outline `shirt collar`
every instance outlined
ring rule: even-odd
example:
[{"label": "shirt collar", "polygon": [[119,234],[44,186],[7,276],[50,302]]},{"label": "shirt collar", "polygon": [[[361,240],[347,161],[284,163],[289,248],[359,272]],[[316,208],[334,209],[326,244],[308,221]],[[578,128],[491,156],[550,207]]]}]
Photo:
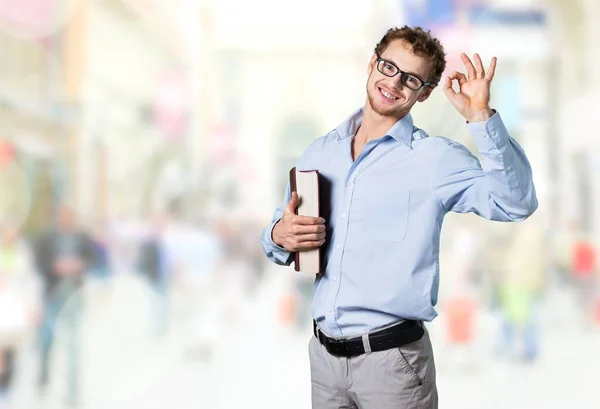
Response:
[{"label": "shirt collar", "polygon": [[[391,137],[397,141],[402,142],[410,148],[413,137],[413,129],[414,129],[412,116],[409,113],[394,124],[386,133],[386,135]],[[343,139],[351,137],[355,134],[362,122],[364,112],[364,108],[361,108],[355,111],[336,128],[339,138]]]}]

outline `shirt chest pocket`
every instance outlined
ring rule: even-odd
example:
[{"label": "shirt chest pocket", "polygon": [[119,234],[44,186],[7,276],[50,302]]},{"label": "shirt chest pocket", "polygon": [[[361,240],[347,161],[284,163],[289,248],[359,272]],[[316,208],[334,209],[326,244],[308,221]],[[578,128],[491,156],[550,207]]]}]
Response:
[{"label": "shirt chest pocket", "polygon": [[394,242],[399,242],[404,240],[406,235],[409,219],[410,199],[410,190],[394,189],[388,187],[374,184],[366,188],[364,193],[366,194],[363,204],[362,230],[367,238],[375,241]]}]

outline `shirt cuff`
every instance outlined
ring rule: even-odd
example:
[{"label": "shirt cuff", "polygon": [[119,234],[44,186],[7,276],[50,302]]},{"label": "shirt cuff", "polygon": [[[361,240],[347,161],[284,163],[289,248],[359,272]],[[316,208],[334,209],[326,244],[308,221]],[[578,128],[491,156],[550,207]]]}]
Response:
[{"label": "shirt cuff", "polygon": [[503,147],[508,141],[510,137],[506,128],[501,118],[500,114],[497,112],[485,122],[467,123],[467,126],[476,143],[477,147],[480,152],[488,152],[492,150],[497,150]]},{"label": "shirt cuff", "polygon": [[283,248],[279,246],[273,241],[272,237],[272,233],[275,226],[281,219],[278,219],[274,221],[269,225],[268,225],[264,232],[264,241],[269,245],[278,248],[278,249],[288,251]]},{"label": "shirt cuff", "polygon": [[288,262],[292,253],[280,246],[275,243],[272,238],[272,232],[276,224],[281,219],[277,219],[265,228],[263,232],[263,242],[267,244],[271,251],[272,256],[278,261],[284,264]]}]

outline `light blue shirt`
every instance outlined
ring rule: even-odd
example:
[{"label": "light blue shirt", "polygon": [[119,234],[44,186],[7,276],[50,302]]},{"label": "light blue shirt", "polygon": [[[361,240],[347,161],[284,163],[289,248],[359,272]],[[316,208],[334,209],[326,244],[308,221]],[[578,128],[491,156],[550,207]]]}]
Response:
[{"label": "light blue shirt", "polygon": [[[538,206],[532,178],[532,170],[523,150],[509,135],[498,113],[485,122],[467,124],[483,160],[483,168],[478,159],[461,144],[443,137],[431,137],[414,126],[410,114],[398,121],[384,136],[368,142],[356,160],[352,161],[351,148],[352,140],[362,120],[363,112],[360,108],[334,130],[313,142],[295,165],[301,170],[317,169],[331,185],[331,214],[325,215],[328,239],[324,245],[325,272],[316,277],[313,292],[312,314],[321,329],[330,336],[345,336],[362,334],[404,319],[430,321],[435,318],[439,284],[439,247],[442,224],[445,214],[451,211],[459,213],[473,212],[487,219],[499,221],[522,221],[534,212]],[[265,228],[262,235],[262,243],[266,256],[276,264],[289,265],[293,260],[292,254],[274,243],[271,236],[272,230],[290,199],[289,183],[282,206],[275,211],[272,223]]]}]

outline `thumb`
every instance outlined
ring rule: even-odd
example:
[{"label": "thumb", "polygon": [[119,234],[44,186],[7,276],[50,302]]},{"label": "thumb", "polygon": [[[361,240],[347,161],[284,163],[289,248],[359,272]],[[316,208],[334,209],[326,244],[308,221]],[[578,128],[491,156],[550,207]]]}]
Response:
[{"label": "thumb", "polygon": [[293,191],[291,195],[291,199],[285,209],[285,212],[295,214],[295,211],[298,204],[298,196],[297,192]]}]

